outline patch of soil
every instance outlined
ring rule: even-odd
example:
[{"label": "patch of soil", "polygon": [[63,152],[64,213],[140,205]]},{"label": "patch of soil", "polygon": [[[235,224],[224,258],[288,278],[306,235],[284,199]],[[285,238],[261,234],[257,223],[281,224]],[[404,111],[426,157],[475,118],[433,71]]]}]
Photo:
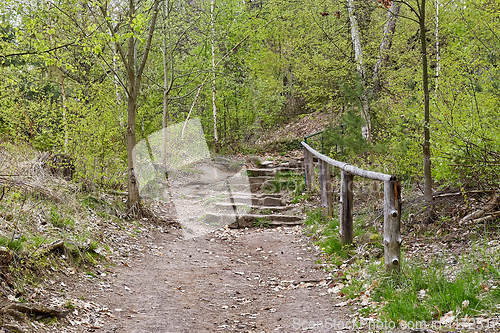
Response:
[{"label": "patch of soil", "polygon": [[268,132],[258,139],[255,143],[263,146],[278,142],[285,140],[291,140],[298,139],[302,140],[306,136],[321,131],[331,123],[337,115],[336,113],[328,113],[319,111],[304,115],[301,115],[299,119],[294,119],[278,128]]},{"label": "patch of soil", "polygon": [[156,233],[153,240],[144,251],[137,252],[129,264],[116,266],[101,280],[97,289],[95,281],[84,283],[71,292],[71,296],[76,299],[84,297],[87,303],[100,305],[100,311],[96,311],[92,322],[83,322],[79,319],[77,310],[68,316],[69,325],[60,331],[69,332],[212,332],[219,331],[242,332],[292,332],[306,330],[317,332],[329,332],[333,322],[346,320],[345,309],[335,305],[340,302],[328,295],[328,289],[332,282],[329,276],[316,262],[319,254],[308,238],[304,236],[301,227],[281,228],[271,229],[230,230],[221,229],[202,238],[184,239],[173,233]]}]

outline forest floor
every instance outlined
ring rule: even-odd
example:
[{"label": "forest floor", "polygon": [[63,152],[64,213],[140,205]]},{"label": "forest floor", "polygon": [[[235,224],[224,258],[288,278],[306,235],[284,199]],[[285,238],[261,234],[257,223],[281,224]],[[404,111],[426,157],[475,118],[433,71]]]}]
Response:
[{"label": "forest floor", "polygon": [[348,321],[346,311],[337,305],[342,301],[327,296],[332,281],[328,274],[316,262],[319,254],[308,238],[304,236],[301,227],[279,227],[270,229],[256,228],[245,230],[222,229],[203,237],[183,239],[177,231],[155,232],[149,237],[143,239],[143,250],[134,252],[128,260],[106,272],[106,276],[99,278],[99,288],[95,288],[95,281],[83,281],[70,292],[73,298],[82,298],[95,308],[85,316],[79,313],[72,314],[67,318],[70,325],[63,331],[74,332],[86,332],[94,330],[98,332],[213,332],[220,331],[243,332],[291,332],[302,331],[329,332],[334,324]]},{"label": "forest floor", "polygon": [[[45,175],[31,163],[22,164],[34,174],[42,174],[45,186],[41,189],[34,180],[17,180],[0,206],[0,230],[5,243],[0,256],[0,332],[281,332],[396,331],[384,325],[380,310],[407,291],[390,286],[389,290],[400,291],[392,299],[377,301],[373,297],[388,278],[382,274],[379,209],[382,205],[376,196],[355,201],[355,246],[345,251],[341,248],[329,253],[336,245],[338,231],[330,221],[322,224],[309,218],[318,204],[318,195],[301,194],[290,201],[309,216],[305,225],[291,227],[234,229],[223,227],[199,237],[186,239],[176,226],[152,222],[146,219],[134,221],[120,218],[121,197],[104,193],[79,193],[74,184]],[[497,196],[473,192],[466,200],[454,194],[440,196],[442,218],[433,225],[424,225],[415,218],[421,209],[421,195],[416,191],[406,191],[402,224],[404,257],[408,267],[419,263],[431,269],[436,258],[443,263],[445,276],[454,277],[467,263],[478,275],[478,296],[493,294],[498,302],[498,258],[500,246],[498,220],[457,222],[471,211],[490,206],[497,210]],[[407,330],[403,332],[496,332],[500,325],[499,304],[465,316],[459,312],[467,310],[460,298],[457,307],[435,308],[433,318],[442,325],[439,329]],[[409,291],[418,294],[417,302],[433,306],[430,286]],[[152,202],[151,207],[160,218],[170,216],[170,207]],[[355,193],[363,193],[366,184],[359,183]],[[452,289],[444,301],[452,300],[457,293]],[[411,305],[400,310],[417,312]],[[440,270],[429,270],[431,277]],[[63,244],[56,248],[50,248],[54,244]]]}]

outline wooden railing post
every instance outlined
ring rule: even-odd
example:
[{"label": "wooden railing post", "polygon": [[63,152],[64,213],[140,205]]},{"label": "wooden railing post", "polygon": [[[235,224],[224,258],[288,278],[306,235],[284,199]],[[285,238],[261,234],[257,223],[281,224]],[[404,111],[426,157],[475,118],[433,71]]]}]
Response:
[{"label": "wooden railing post", "polygon": [[320,178],[321,200],[321,206],[327,208],[327,213],[329,217],[333,217],[333,185],[331,181],[331,173],[330,166],[326,161],[320,160]]},{"label": "wooden railing post", "polygon": [[331,180],[331,170],[330,166],[326,161],[325,163],[327,170],[326,177],[327,181],[326,185],[327,203],[327,210],[329,218],[333,217],[334,211],[333,184]]},{"label": "wooden railing post", "polygon": [[353,175],[342,170],[341,173],[341,179],[340,202],[341,209],[340,214],[340,236],[342,244],[351,244],[353,240],[353,221],[352,216],[353,198],[352,185],[353,179]]},{"label": "wooden railing post", "polygon": [[326,208],[327,206],[328,208],[328,185],[330,177],[330,170],[329,166],[325,161],[319,160],[319,178],[320,182],[321,202],[321,206]]},{"label": "wooden railing post", "polygon": [[305,147],[304,150],[304,168],[306,185],[307,191],[310,192],[312,188],[313,168],[313,156]]},{"label": "wooden railing post", "polygon": [[400,183],[394,180],[384,181],[384,235],[383,239],[384,245],[384,250],[385,268],[387,272],[399,271],[400,267],[400,249],[402,241],[400,231],[401,202]]}]

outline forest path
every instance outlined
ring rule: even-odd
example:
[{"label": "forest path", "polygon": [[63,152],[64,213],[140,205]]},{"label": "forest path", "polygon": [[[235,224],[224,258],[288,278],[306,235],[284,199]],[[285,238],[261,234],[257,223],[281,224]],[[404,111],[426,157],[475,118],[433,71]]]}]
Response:
[{"label": "forest path", "polygon": [[138,252],[127,265],[117,265],[101,284],[106,288],[82,290],[75,293],[85,293],[86,298],[109,308],[110,312],[100,320],[101,325],[94,328],[95,332],[256,332],[333,332],[334,324],[349,320],[342,307],[334,306],[340,302],[327,293],[331,281],[325,271],[316,262],[318,254],[300,226],[290,227],[239,230],[221,229],[203,237],[184,239],[173,233],[156,233],[144,251]]}]

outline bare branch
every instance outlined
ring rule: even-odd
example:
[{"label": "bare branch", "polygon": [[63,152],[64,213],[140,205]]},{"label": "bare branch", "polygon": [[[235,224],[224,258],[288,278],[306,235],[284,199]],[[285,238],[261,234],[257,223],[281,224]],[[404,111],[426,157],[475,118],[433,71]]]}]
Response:
[{"label": "bare branch", "polygon": [[151,49],[151,44],[156,23],[158,14],[158,8],[160,0],[155,0],[153,7],[153,14],[150,25],[147,38],[145,49],[141,63],[137,72],[136,75],[137,78],[140,78],[142,74],[146,64],[150,49]]},{"label": "bare branch", "polygon": [[128,64],[126,60],[125,53],[122,47],[119,43],[116,42],[116,28],[118,27],[113,27],[111,23],[107,18],[107,1],[106,3],[106,7],[102,6],[98,6],[103,16],[103,19],[111,35],[115,40],[114,43],[117,49],[121,59],[125,67],[128,67]]}]

